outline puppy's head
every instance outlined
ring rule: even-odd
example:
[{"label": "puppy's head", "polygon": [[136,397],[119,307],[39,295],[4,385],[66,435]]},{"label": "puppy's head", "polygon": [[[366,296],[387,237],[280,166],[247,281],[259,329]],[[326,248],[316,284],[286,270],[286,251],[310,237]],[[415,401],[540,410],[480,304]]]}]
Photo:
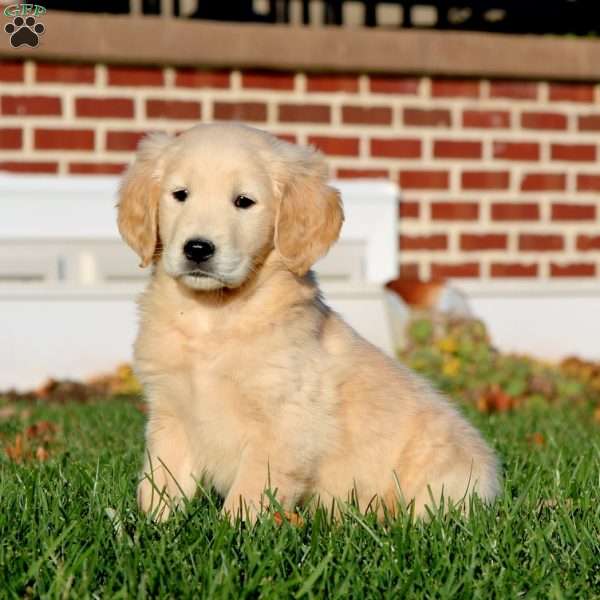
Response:
[{"label": "puppy's head", "polygon": [[301,277],[326,252],[339,235],[343,216],[338,192],[326,184],[326,167],[322,158],[315,150],[290,144],[259,130],[239,125],[199,125],[176,138],[161,134],[152,134],[142,140],[134,163],[125,175],[120,192],[118,223],[123,238],[140,255],[142,267],[161,260],[167,273],[191,288],[201,290],[239,287],[258,269],[270,253],[275,252],[284,266]]}]

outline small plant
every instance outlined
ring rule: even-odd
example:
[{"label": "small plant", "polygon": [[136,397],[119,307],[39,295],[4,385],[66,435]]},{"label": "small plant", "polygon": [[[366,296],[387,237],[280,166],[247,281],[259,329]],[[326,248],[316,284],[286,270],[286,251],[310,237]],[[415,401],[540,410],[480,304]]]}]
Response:
[{"label": "small plant", "polygon": [[475,405],[482,412],[504,412],[521,406],[525,403],[541,403],[558,404],[574,402],[592,402],[600,406],[600,365],[570,357],[558,366],[525,356],[499,353],[494,347],[484,324],[479,320],[447,316],[437,313],[421,313],[408,323],[408,346],[399,353],[399,357],[409,366],[433,381],[436,386],[456,399]]}]

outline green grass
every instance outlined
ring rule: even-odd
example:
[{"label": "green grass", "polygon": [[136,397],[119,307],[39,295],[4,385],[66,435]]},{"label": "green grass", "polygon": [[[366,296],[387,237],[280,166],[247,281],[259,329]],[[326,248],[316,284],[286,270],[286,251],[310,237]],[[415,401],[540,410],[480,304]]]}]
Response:
[{"label": "green grass", "polygon": [[[504,493],[491,508],[476,506],[469,521],[453,514],[435,518],[427,525],[406,517],[381,525],[370,516],[350,515],[341,524],[332,525],[322,513],[300,527],[276,526],[268,516],[253,529],[231,525],[219,517],[217,497],[200,495],[166,524],[156,525],[137,512],[135,501],[136,480],[141,457],[144,416],[129,402],[107,401],[84,405],[37,405],[27,421],[48,419],[60,427],[48,461],[17,464],[0,457],[0,597],[94,598],[198,597],[217,598],[600,598],[600,425],[593,420],[590,407],[554,409],[539,405],[512,414],[469,414],[498,451],[505,466]],[[6,444],[25,424],[16,417],[0,422],[1,443]],[[544,445],[530,441],[535,431],[543,435]]]}]

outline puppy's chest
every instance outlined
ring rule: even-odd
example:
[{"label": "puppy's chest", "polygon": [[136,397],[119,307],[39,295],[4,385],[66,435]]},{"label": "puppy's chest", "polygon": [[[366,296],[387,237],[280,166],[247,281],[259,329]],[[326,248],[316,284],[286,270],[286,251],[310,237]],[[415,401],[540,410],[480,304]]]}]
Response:
[{"label": "puppy's chest", "polygon": [[184,334],[177,328],[168,328],[161,333],[162,345],[145,354],[143,362],[146,368],[149,381],[156,380],[167,384],[161,385],[172,404],[180,414],[188,415],[197,428],[216,430],[226,429],[234,433],[264,422],[274,410],[273,403],[277,401],[277,389],[281,389],[285,379],[290,376],[290,371],[273,367],[273,362],[266,355],[266,348],[261,351],[243,337],[226,336],[219,332],[206,332],[188,329]]},{"label": "puppy's chest", "polygon": [[[158,389],[156,396],[169,405],[169,410],[182,418],[196,440],[205,440],[213,447],[226,443],[242,447],[250,437],[263,435],[276,420],[284,405],[289,391],[300,388],[305,377],[302,368],[286,346],[286,336],[280,331],[257,332],[251,336],[223,330],[206,331],[198,325],[183,328],[167,323],[146,328],[140,334],[136,350],[138,370],[149,391]],[[151,338],[161,343],[146,343]]]},{"label": "puppy's chest", "polygon": [[263,394],[251,392],[255,385],[245,369],[240,369],[239,358],[236,352],[221,352],[216,353],[208,352],[184,353],[175,360],[160,361],[157,357],[152,363],[152,374],[149,378],[148,397],[152,410],[171,414],[184,427],[190,447],[196,477],[204,478],[222,494],[226,494],[238,468],[243,450],[250,440],[260,435],[260,431],[265,425],[264,419]]}]

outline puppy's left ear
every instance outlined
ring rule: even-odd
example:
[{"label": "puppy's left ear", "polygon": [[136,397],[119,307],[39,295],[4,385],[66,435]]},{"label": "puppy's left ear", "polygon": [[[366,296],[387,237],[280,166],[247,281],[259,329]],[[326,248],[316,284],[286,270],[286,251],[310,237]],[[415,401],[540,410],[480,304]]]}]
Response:
[{"label": "puppy's left ear", "polygon": [[327,170],[325,162],[321,154],[312,148],[303,148],[280,141],[280,151],[290,159],[285,164],[283,176],[279,178],[280,199],[276,219],[274,244],[277,251],[288,268],[299,276],[303,276],[319,258],[323,256],[337,239],[344,219],[343,211],[339,192],[326,184]]},{"label": "puppy's left ear", "polygon": [[140,143],[134,164],[127,170],[121,185],[119,193],[118,214],[118,225],[120,233],[129,246],[140,256],[141,262],[140,266],[146,267],[156,258],[158,245],[158,205],[160,194],[160,185],[161,171],[160,158],[165,148],[172,140],[171,136],[161,133],[153,133],[142,139]]}]

